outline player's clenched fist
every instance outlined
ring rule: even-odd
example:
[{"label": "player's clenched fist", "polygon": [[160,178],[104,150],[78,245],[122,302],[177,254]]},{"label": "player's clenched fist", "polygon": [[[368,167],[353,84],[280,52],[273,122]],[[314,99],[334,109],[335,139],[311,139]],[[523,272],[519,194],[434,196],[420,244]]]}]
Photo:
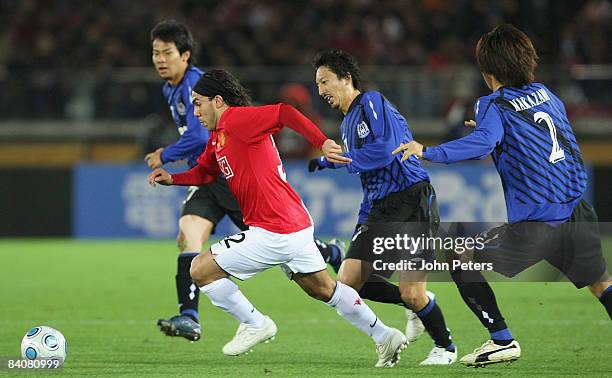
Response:
[{"label": "player's clenched fist", "polygon": [[148,181],[150,185],[154,187],[158,184],[165,185],[172,185],[173,182],[172,177],[166,170],[159,168],[158,168],[153,171],[152,171],[148,177]]}]

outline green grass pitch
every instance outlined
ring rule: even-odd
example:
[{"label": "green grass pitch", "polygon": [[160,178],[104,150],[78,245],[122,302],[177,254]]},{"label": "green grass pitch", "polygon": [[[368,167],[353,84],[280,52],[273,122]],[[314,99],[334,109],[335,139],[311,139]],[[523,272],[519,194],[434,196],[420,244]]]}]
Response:
[{"label": "green grass pitch", "polygon": [[[34,325],[49,325],[62,331],[68,340],[69,354],[61,375],[72,376],[249,376],[495,376],[499,375],[522,376],[610,376],[610,344],[612,328],[604,308],[584,289],[578,292],[568,283],[493,283],[498,299],[516,338],[521,342],[524,357],[510,365],[496,365],[481,369],[468,369],[458,364],[447,367],[423,367],[417,366],[433,346],[427,334],[406,349],[398,366],[384,370],[375,369],[376,356],[372,340],[353,328],[328,307],[309,298],[276,267],[240,285],[245,293],[259,309],[276,321],[279,331],[275,341],[257,346],[250,355],[226,358],[220,349],[234,334],[237,324],[230,316],[212,307],[206,297],[201,296],[200,307],[203,324],[203,339],[194,343],[161,335],[155,327],[156,318],[176,314],[174,281],[176,258],[174,243],[170,241],[120,241],[0,240],[0,359],[18,358],[22,335]],[[430,289],[436,293],[461,356],[480,345],[488,336],[463,303],[452,283],[430,283]],[[403,330],[406,321],[402,309],[392,305],[370,304],[384,322]],[[7,369],[0,366],[0,376],[6,375]]]}]

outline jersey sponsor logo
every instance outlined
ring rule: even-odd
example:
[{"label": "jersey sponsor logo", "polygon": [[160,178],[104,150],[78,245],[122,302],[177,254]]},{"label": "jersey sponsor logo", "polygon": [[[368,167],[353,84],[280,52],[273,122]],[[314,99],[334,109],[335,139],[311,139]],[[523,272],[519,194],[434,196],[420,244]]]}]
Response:
[{"label": "jersey sponsor logo", "polygon": [[369,127],[368,126],[365,122],[366,121],[363,121],[357,125],[357,133],[360,139],[361,137],[362,139],[369,135],[370,131]]},{"label": "jersey sponsor logo", "polygon": [[223,156],[217,159],[220,169],[227,179],[228,179],[234,176],[234,172],[229,164],[227,159],[226,156]]},{"label": "jersey sponsor logo", "polygon": [[186,114],[186,107],[181,101],[177,102],[176,107],[177,111],[180,116],[185,116]]}]

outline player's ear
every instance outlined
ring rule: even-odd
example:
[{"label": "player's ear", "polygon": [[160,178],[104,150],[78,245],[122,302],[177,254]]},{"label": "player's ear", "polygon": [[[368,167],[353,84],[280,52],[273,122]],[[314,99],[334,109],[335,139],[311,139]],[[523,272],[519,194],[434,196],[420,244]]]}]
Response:
[{"label": "player's ear", "polygon": [[353,82],[352,76],[350,72],[349,73],[348,72],[344,78],[344,79],[346,82],[348,84],[353,87],[354,87]]},{"label": "player's ear", "polygon": [[215,106],[218,108],[222,106],[224,104],[224,100],[222,96],[218,95],[217,94],[214,98],[215,102]]},{"label": "player's ear", "polygon": [[181,54],[181,59],[185,62],[189,61],[189,60],[191,56],[191,51],[186,51]]}]

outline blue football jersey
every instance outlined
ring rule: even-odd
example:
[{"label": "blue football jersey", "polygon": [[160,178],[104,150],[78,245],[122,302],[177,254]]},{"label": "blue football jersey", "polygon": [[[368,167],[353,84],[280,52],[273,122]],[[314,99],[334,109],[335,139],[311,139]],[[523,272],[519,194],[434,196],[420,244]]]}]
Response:
[{"label": "blue football jersey", "polygon": [[491,154],[502,181],[509,223],[524,221],[563,222],[569,219],[574,207],[585,194],[587,178],[579,147],[571,127],[563,104],[550,90],[540,83],[533,83],[519,88],[502,88],[487,96],[482,97],[475,103],[476,128],[470,135],[435,147],[428,147],[422,157],[433,162],[452,163],[463,160],[483,158]]},{"label": "blue football jersey", "polygon": [[[401,156],[390,153],[401,143],[406,143],[414,139],[405,119],[400,113],[381,93],[374,91],[366,91],[353,100],[341,124],[341,135],[345,150],[343,155],[352,159],[351,163],[345,166],[350,173],[359,173],[364,193],[364,201],[370,204],[374,201],[382,199],[392,193],[402,191],[419,182],[430,179],[418,159],[413,158],[401,163]],[[362,209],[368,207],[362,204]]]},{"label": "blue football jersey", "polygon": [[176,87],[167,82],[163,85],[163,94],[166,99],[171,112],[172,117],[180,135],[180,137],[178,141],[166,147],[161,154],[161,159],[163,163],[186,159],[190,167],[195,166],[208,141],[209,133],[194,114],[194,108],[191,99],[191,95],[192,89],[196,84],[203,72],[198,68],[193,66],[189,66],[182,80]]}]

